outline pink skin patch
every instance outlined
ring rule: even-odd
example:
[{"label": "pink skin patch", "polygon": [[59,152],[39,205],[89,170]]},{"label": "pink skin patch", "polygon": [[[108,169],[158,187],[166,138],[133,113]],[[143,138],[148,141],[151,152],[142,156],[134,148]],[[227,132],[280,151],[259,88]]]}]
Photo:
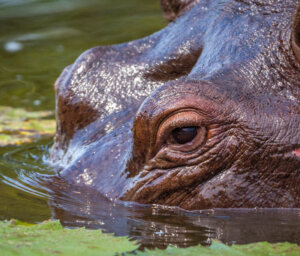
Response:
[{"label": "pink skin patch", "polygon": [[300,148],[299,148],[295,150],[293,152],[299,159],[300,157]]}]

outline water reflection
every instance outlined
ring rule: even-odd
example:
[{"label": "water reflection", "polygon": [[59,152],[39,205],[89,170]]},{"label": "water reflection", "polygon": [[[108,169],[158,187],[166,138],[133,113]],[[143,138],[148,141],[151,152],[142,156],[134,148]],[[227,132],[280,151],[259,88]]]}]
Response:
[{"label": "water reflection", "polygon": [[63,180],[57,179],[52,183],[52,187],[51,199],[49,204],[52,210],[53,217],[61,220],[64,225],[69,227],[84,226],[90,228],[100,228],[108,232],[112,232],[118,235],[127,235],[140,241],[142,246],[163,248],[170,244],[182,247],[200,244],[208,245],[212,239],[217,239],[229,244],[238,243],[247,243],[260,241],[279,242],[287,241],[300,244],[300,239],[298,235],[300,231],[300,209],[216,209],[212,210],[188,212],[177,208],[154,205],[145,206],[132,203],[112,202],[104,198],[96,192],[66,184]]}]

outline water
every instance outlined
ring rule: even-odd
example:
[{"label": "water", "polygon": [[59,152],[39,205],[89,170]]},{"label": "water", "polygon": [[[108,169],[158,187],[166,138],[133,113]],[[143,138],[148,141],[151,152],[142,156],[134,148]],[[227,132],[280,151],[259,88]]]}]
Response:
[{"label": "water", "polygon": [[54,97],[53,84],[64,67],[70,64],[84,51],[94,46],[120,43],[148,35],[162,28],[166,23],[162,17],[158,1],[144,0],[84,0],[0,0],[0,101],[2,105],[8,105],[16,107],[24,107],[35,110],[40,109],[54,109]]},{"label": "water", "polygon": [[[108,201],[100,195],[80,192],[64,184],[58,184],[60,188],[51,190],[42,183],[56,171],[47,165],[48,153],[53,139],[43,139],[30,144],[0,148],[0,220],[14,218],[24,221],[36,223],[51,218],[59,218],[66,227],[85,226],[91,228],[100,228],[107,232],[112,232],[118,235],[128,235],[140,241],[142,246],[163,248],[170,244],[184,247],[199,244],[207,245],[214,239],[218,239],[229,244],[261,241],[278,242],[287,241],[300,244],[300,209],[229,209],[225,210],[219,209],[203,211],[187,212],[180,209],[153,205],[146,206],[133,203],[116,203]],[[81,52],[96,45],[105,45],[128,41],[148,35],[166,25],[159,7],[158,1],[148,0],[39,0],[0,0],[0,101],[2,105],[25,108],[29,110],[55,110],[53,84],[63,68],[74,61]]]}]

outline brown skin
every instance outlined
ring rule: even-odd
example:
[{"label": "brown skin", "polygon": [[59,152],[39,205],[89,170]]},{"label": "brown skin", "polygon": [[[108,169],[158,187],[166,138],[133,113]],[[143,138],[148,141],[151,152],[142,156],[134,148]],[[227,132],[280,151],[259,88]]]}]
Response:
[{"label": "brown skin", "polygon": [[83,190],[96,190],[110,199],[178,206],[188,210],[210,208],[245,207],[300,207],[300,111],[299,107],[300,75],[300,16],[298,0],[229,0],[225,1],[207,0],[194,1],[180,0],[161,0],[165,15],[172,22],[164,29],[148,37],[124,44],[94,48],[82,54],[74,64],[66,68],[56,83],[57,101],[57,131],[54,145],[51,152],[53,161],[62,167],[58,178]]}]

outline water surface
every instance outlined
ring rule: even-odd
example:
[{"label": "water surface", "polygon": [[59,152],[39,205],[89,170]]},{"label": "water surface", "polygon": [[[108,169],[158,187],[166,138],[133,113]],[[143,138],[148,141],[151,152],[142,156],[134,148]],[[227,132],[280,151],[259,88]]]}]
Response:
[{"label": "water surface", "polygon": [[[51,218],[60,219],[65,226],[70,227],[85,226],[91,228],[100,228],[107,232],[113,232],[117,235],[127,235],[139,240],[142,245],[149,247],[157,246],[162,248],[170,244],[181,246],[189,246],[199,244],[209,244],[212,239],[218,239],[229,244],[261,241],[278,242],[287,241],[300,244],[300,209],[219,209],[203,211],[187,212],[179,209],[153,205],[144,206],[131,203],[110,202],[100,195],[87,191],[83,193],[65,184],[59,184],[59,189],[48,189],[42,182],[56,173],[48,164],[48,153],[53,139],[43,139],[27,145],[0,147],[0,220],[14,218],[35,223]],[[81,52],[94,46],[119,43],[146,36],[158,30],[166,25],[159,7],[158,1],[151,0],[0,0],[0,104],[15,107],[21,107],[30,110],[55,110],[53,83],[64,67],[72,63]]]}]

